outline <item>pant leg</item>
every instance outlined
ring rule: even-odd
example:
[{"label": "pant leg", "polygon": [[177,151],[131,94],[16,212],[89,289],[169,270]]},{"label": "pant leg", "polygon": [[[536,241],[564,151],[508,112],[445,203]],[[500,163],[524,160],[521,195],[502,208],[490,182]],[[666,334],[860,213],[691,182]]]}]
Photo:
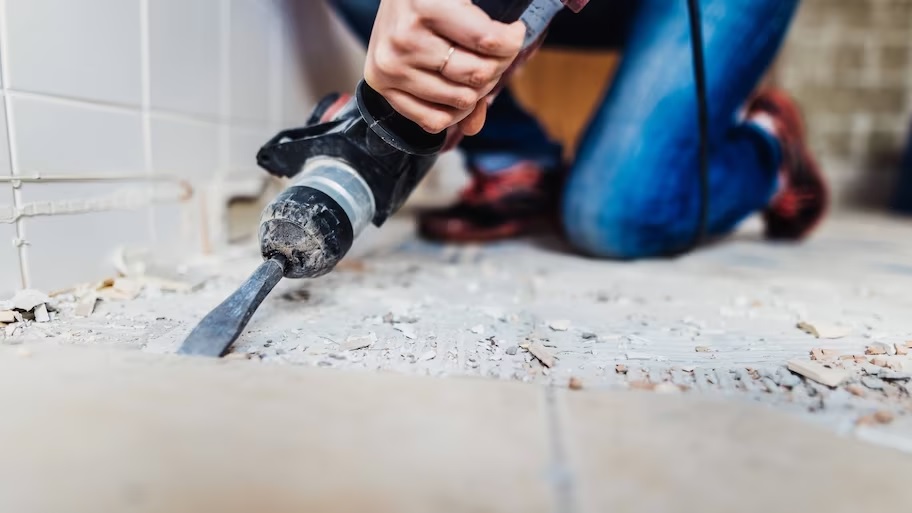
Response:
[{"label": "pant leg", "polygon": [[[700,209],[697,112],[686,1],[640,0],[627,43],[626,52],[615,79],[586,134],[565,191],[562,222],[573,245],[595,256],[626,258],[662,256],[686,247],[698,227]],[[711,148],[709,234],[724,235],[750,214],[766,206],[775,189],[780,158],[777,141],[757,127],[737,121],[737,113],[775,57],[797,8],[798,0],[702,0],[711,127]]]},{"label": "pant leg", "polygon": [[[551,141],[538,121],[516,102],[509,90],[505,89],[495,100],[488,113],[488,117],[484,128],[478,135],[464,139],[460,146],[466,156],[467,164],[482,171],[493,172],[509,167],[522,160],[534,160],[546,169],[557,169],[561,161],[562,149],[559,145]],[[363,44],[368,43],[380,0],[328,0]]]}]

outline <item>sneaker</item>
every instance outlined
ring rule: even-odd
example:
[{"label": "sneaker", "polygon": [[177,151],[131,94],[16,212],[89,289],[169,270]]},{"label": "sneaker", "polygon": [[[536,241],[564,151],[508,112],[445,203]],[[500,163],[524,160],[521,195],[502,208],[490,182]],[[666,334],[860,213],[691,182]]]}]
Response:
[{"label": "sneaker", "polygon": [[474,169],[470,170],[472,177],[470,185],[463,191],[457,204],[448,208],[425,212],[419,216],[419,234],[426,239],[455,243],[489,242],[530,234],[548,225],[548,221],[555,219],[560,187],[558,172],[547,172],[537,163],[530,161],[522,161],[509,168],[492,173],[483,173]]},{"label": "sneaker", "polygon": [[825,179],[807,144],[804,122],[799,108],[793,99],[784,91],[776,89],[767,89],[760,92],[752,101],[748,109],[748,118],[765,117],[767,124],[771,123],[782,148],[782,164],[780,170],[780,187],[764,214],[767,238],[775,240],[800,240],[806,238],[819,224],[824,217],[829,205],[829,190]]}]

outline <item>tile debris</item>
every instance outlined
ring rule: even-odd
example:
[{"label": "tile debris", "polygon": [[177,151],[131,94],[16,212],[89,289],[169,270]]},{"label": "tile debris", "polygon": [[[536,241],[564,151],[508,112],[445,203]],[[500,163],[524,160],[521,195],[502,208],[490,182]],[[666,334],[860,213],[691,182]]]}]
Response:
[{"label": "tile debris", "polygon": [[43,303],[36,306],[33,311],[34,317],[36,322],[41,323],[46,323],[51,321],[46,304]]},{"label": "tile debris", "polygon": [[17,292],[14,296],[8,303],[9,309],[13,309],[28,312],[33,310],[40,305],[49,303],[50,299],[47,295],[39,291],[31,289],[25,289]]},{"label": "tile debris", "polygon": [[838,350],[818,348],[811,349],[811,359],[819,361],[829,361],[836,360],[842,354]]},{"label": "tile debris", "polygon": [[849,328],[834,324],[822,323],[798,322],[797,328],[820,339],[836,339],[843,338],[849,335],[851,331]]},{"label": "tile debris", "polygon": [[84,297],[78,301],[74,314],[78,317],[88,317],[93,314],[99,298],[95,291],[90,292]]},{"label": "tile debris", "polygon": [[893,422],[896,416],[892,412],[885,410],[879,410],[871,414],[863,416],[857,420],[856,425],[861,426],[866,425],[889,424]]},{"label": "tile debris", "polygon": [[569,330],[571,326],[571,322],[568,320],[554,320],[549,322],[549,326],[551,330],[558,332],[563,332]]},{"label": "tile debris", "polygon": [[554,366],[555,362],[555,358],[547,348],[539,342],[537,341],[530,344],[526,347],[527,351],[537,359],[546,367],[550,368]]},{"label": "tile debris", "polygon": [[371,332],[369,334],[361,336],[351,337],[341,344],[340,345],[341,349],[348,351],[363,349],[370,347],[377,341],[377,337],[375,333]]},{"label": "tile debris", "polygon": [[409,324],[401,323],[397,323],[392,325],[394,329],[402,333],[407,339],[412,340],[416,339],[417,335],[414,330],[414,328]]},{"label": "tile debris", "polygon": [[866,355],[888,355],[892,352],[895,355],[895,348],[881,342],[876,342],[866,347],[865,352]]},{"label": "tile debris", "polygon": [[842,383],[850,377],[850,373],[844,369],[829,368],[817,362],[794,359],[788,362],[788,367],[791,371],[803,376],[808,379],[830,387],[836,387]]},{"label": "tile debris", "polygon": [[480,324],[470,328],[470,331],[474,334],[480,335],[484,334],[485,330],[484,326]]},{"label": "tile debris", "polygon": [[582,380],[576,377],[571,377],[569,381],[568,386],[570,389],[575,391],[584,389],[583,388],[583,384]]}]

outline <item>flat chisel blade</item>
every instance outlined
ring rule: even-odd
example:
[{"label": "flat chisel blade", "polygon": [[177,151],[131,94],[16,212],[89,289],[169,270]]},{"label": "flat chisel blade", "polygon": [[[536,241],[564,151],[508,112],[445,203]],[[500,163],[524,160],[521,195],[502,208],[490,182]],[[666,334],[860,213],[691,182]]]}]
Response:
[{"label": "flat chisel blade", "polygon": [[245,282],[230,296],[203,319],[189,335],[178,350],[179,354],[199,356],[220,357],[224,355],[242,332],[259,306],[284,275],[284,260],[278,256],[264,261]]}]

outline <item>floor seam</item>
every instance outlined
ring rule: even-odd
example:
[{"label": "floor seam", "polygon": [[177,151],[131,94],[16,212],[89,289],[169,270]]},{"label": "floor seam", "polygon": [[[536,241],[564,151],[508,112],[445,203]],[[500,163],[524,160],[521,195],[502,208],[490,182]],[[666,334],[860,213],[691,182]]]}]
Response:
[{"label": "floor seam", "polygon": [[545,386],[544,391],[545,407],[550,459],[548,467],[547,477],[554,494],[555,513],[578,513],[578,508],[576,479],[568,459],[558,402],[557,390],[552,386]]}]

